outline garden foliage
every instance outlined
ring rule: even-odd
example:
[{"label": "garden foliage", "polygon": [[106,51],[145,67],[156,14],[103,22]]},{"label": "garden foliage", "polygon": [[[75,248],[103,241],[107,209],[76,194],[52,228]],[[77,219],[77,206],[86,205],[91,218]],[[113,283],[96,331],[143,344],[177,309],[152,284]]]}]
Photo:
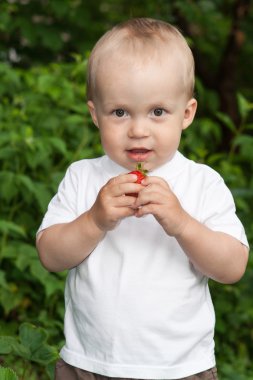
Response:
[{"label": "garden foliage", "polygon": [[[80,50],[81,39],[77,39],[78,44],[66,45],[75,52],[60,60],[62,46],[56,44],[52,47],[53,42],[42,27],[36,31],[28,47],[21,46],[18,52],[23,59],[20,63],[9,60],[7,55],[3,55],[0,64],[0,260],[0,365],[0,373],[3,379],[47,380],[53,378],[53,367],[63,340],[63,317],[64,313],[63,296],[66,273],[48,273],[40,264],[35,247],[35,236],[50,199],[55,193],[68,165],[75,160],[103,155],[97,128],[92,125],[85,102],[85,76],[87,61],[85,52]],[[221,174],[234,195],[238,214],[244,225],[251,246],[253,242],[253,106],[248,84],[241,70],[237,73],[241,88],[236,85],[232,100],[237,111],[236,115],[230,110],[231,102],[225,103],[217,86],[209,85],[200,65],[197,73],[196,94],[199,104],[197,116],[192,126],[183,133],[180,149],[188,157],[211,166]],[[210,281],[217,319],[216,332],[216,345],[217,359],[221,380],[253,380],[253,303],[252,299],[253,277],[253,260],[251,255],[245,277],[237,284],[223,285]],[[225,46],[225,38],[228,34],[230,16],[223,20],[218,17],[221,13],[219,2],[199,1],[200,8],[196,10],[193,2],[172,1],[166,10],[166,21],[182,21],[182,16],[187,14],[186,21],[191,19],[189,34],[195,24],[196,43],[191,35],[190,40],[199,56],[208,57],[217,75],[220,56],[215,56],[213,44],[219,41],[219,51]],[[10,11],[15,12],[17,17],[12,25],[14,32],[19,19],[19,30],[26,29],[26,38],[29,38],[29,19],[25,20],[21,2],[2,2],[5,7],[0,15],[0,28],[7,34]],[[57,21],[51,35],[61,28],[61,21],[65,16],[75,33],[81,26],[81,19],[75,27],[74,9],[66,17],[69,1],[63,0],[62,14],[53,0],[47,10]],[[50,55],[59,54],[52,64],[49,60],[43,64],[27,65],[35,50],[38,33],[44,34],[43,49],[50,49]],[[136,1],[135,15],[150,15],[155,9],[157,18],[163,14],[164,1],[147,2],[150,14],[144,12],[140,1]],[[97,12],[99,21],[106,9],[113,9],[113,1],[98,1],[105,6],[99,12],[91,5],[87,19]],[[204,41],[200,32],[205,25],[214,38]],[[116,12],[107,13],[107,24],[118,21]],[[123,0],[116,3],[121,10],[127,9],[127,3]],[[27,0],[27,11],[34,15],[31,3]],[[10,40],[18,38],[9,32]],[[217,21],[215,31],[212,22],[215,18]],[[83,4],[82,0],[71,3]],[[16,375],[6,368],[16,371]],[[210,82],[216,83],[213,76]]]}]

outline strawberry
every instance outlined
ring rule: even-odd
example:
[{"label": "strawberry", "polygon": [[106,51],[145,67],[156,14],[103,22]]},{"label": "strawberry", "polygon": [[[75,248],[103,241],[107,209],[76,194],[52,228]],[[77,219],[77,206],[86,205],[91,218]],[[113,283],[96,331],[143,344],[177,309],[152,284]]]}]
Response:
[{"label": "strawberry", "polygon": [[[148,172],[148,171],[143,168],[141,162],[138,162],[136,165],[136,169],[130,172],[129,174],[135,174],[137,177],[137,181],[136,179],[135,183],[141,184],[141,182],[146,176]],[[139,195],[136,193],[130,193],[126,195],[136,197]]]}]

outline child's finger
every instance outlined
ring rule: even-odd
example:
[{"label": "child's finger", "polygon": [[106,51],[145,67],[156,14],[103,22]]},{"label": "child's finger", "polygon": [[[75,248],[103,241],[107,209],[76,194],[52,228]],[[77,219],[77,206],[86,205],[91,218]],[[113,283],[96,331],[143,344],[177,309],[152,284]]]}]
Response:
[{"label": "child's finger", "polygon": [[147,176],[142,180],[142,184],[143,186],[147,186],[151,185],[156,184],[164,188],[169,188],[169,186],[168,182],[163,179],[164,178],[153,176]]},{"label": "child's finger", "polygon": [[137,207],[145,205],[149,203],[160,204],[165,204],[170,201],[170,199],[172,195],[172,193],[169,187],[164,185],[161,186],[160,184],[153,183],[142,188],[139,193],[136,201],[136,205]]},{"label": "child's finger", "polygon": [[114,177],[115,182],[118,183],[130,182],[134,182],[138,179],[137,178],[136,174],[124,173],[121,174],[116,177]]},{"label": "child's finger", "polygon": [[138,184],[135,183],[136,179],[136,175],[130,175],[126,174],[128,175],[124,175],[113,178],[108,182],[106,186],[105,186],[107,191],[111,196],[116,197],[122,196],[122,195],[130,193],[139,193],[139,192],[143,187],[142,185]]}]

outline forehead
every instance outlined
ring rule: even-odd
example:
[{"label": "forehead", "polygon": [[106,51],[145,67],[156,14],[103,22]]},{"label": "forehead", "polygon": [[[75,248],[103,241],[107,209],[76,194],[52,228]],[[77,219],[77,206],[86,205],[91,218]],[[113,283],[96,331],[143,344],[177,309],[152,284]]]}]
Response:
[{"label": "forehead", "polygon": [[140,49],[136,49],[136,46],[131,48],[125,49],[125,47],[121,46],[117,49],[107,52],[101,56],[100,60],[98,60],[96,70],[96,84],[102,83],[108,76],[112,76],[116,79],[120,81],[125,79],[130,80],[131,75],[139,75],[140,77],[147,74],[147,79],[153,79],[148,77],[152,75],[157,77],[158,76],[165,78],[171,78],[179,81],[184,82],[186,67],[185,60],[181,51],[177,46],[173,45],[169,48],[162,45],[156,46],[151,48],[151,46],[145,47],[142,45]]},{"label": "forehead", "polygon": [[102,103],[115,102],[127,103],[131,102],[140,104],[148,101],[156,103],[166,99],[171,101],[185,96],[185,89],[183,83],[183,75],[182,70],[179,70],[179,63],[176,59],[172,59],[169,63],[162,60],[157,61],[154,57],[150,57],[146,60],[135,60],[131,57],[127,56],[125,59],[113,57],[105,62],[98,71],[96,86],[96,92],[95,99]]}]

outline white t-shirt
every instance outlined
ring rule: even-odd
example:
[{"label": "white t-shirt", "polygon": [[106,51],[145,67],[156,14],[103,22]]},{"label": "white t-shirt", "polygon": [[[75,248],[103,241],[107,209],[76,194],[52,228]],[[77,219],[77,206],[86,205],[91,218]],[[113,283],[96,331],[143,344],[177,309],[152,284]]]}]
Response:
[{"label": "white t-shirt", "polygon": [[[70,270],[67,279],[65,293],[65,332],[66,342],[61,352],[61,356],[67,363],[82,369],[107,376],[146,379],[176,379],[194,374],[215,366],[214,345],[213,341],[215,318],[213,307],[208,287],[208,279],[195,269],[175,239],[167,235],[151,214],[140,219],[133,217],[126,218],[112,231],[108,232],[91,254],[77,267]],[[150,173],[166,180],[186,211],[199,221],[212,229],[230,234],[247,246],[247,241],[243,227],[236,215],[233,198],[220,175],[207,166],[190,161],[177,152],[171,161]],[[101,188],[109,179],[127,171],[112,161],[106,156],[95,159],[78,161],[71,165],[59,187],[58,192],[50,203],[40,229],[44,229],[54,224],[72,221],[92,206]]]}]

